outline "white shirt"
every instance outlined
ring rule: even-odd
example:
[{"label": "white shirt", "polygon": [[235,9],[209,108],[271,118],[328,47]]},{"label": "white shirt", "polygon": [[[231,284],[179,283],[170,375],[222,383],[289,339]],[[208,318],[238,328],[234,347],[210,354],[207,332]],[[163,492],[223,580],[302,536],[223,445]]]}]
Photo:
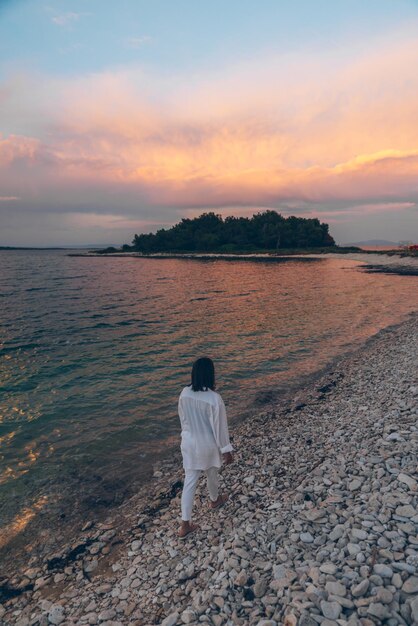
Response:
[{"label": "white shirt", "polygon": [[183,465],[185,469],[207,470],[211,467],[220,467],[222,463],[221,454],[232,451],[232,447],[230,443],[228,429],[225,406],[221,396],[212,390],[194,392],[190,386],[186,386],[182,391],[179,398],[178,409],[182,430],[182,437],[181,448],[183,459]]}]

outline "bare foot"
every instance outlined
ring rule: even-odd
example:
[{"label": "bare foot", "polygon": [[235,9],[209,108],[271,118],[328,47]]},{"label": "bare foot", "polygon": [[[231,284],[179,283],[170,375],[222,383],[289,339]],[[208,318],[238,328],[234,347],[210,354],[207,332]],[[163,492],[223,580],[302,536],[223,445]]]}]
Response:
[{"label": "bare foot", "polygon": [[216,501],[211,501],[210,506],[213,510],[214,509],[218,508],[224,505],[227,501],[229,496],[227,495],[229,494],[222,494],[220,495],[219,495]]},{"label": "bare foot", "polygon": [[199,526],[190,522],[186,521],[182,521],[181,527],[180,528],[178,532],[178,538],[183,539],[187,536],[192,533],[199,528]]}]

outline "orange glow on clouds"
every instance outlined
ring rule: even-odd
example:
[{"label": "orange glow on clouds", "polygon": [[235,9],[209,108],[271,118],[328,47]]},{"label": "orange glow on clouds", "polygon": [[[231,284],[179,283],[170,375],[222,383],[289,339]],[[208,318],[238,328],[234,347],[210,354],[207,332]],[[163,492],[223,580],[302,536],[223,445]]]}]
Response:
[{"label": "orange glow on clouds", "polygon": [[[345,203],[344,211],[380,212],[414,208],[418,192],[418,39],[414,35],[375,43],[343,57],[293,55],[260,59],[204,76],[154,78],[141,68],[110,72],[65,81],[39,76],[37,80],[46,96],[33,104],[30,97],[34,84],[15,76],[3,93],[3,102],[10,118],[14,118],[13,102],[22,101],[21,115],[32,118],[36,133],[0,135],[0,161],[6,198],[37,197],[59,198],[62,192],[77,188],[81,201],[86,190],[103,188],[136,192],[146,206],[222,207],[299,205],[309,211],[309,203]],[[118,216],[108,215],[106,224],[117,226]],[[94,211],[83,219],[92,224],[96,217]],[[146,226],[147,222],[138,220],[138,227]]]}]

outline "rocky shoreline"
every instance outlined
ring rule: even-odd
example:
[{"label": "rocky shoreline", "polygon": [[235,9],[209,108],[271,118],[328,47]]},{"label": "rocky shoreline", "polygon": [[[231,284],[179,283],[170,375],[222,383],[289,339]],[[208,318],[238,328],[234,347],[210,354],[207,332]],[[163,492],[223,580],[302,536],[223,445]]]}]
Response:
[{"label": "rocky shoreline", "polygon": [[287,626],[334,626],[418,624],[418,510],[417,506],[418,392],[417,360],[418,354],[418,314],[413,314],[406,322],[379,332],[364,347],[341,360],[315,384],[298,393],[291,407],[272,407],[240,424],[235,431],[236,464],[223,468],[222,479],[231,499],[220,511],[208,510],[203,480],[197,493],[196,519],[201,529],[182,543],[176,538],[182,471],[173,471],[173,461],[167,458],[155,471],[156,481],[148,501],[136,496],[114,510],[103,524],[86,524],[77,542],[39,565],[31,558],[25,571],[0,582],[0,624],[21,626],[101,624],[111,626],[163,624],[169,626],[180,624]]}]

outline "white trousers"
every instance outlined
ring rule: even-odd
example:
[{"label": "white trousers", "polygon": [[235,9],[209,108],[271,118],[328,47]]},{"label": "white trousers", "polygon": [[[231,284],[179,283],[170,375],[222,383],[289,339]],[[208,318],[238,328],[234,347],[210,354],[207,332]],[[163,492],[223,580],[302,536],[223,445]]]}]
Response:
[{"label": "white trousers", "polygon": [[[181,500],[182,520],[187,521],[191,520],[192,511],[195,493],[198,481],[203,470],[186,469],[185,472],[185,477]],[[218,467],[212,467],[205,471],[207,479],[207,485],[211,501],[216,501],[218,497],[219,482]]]}]

